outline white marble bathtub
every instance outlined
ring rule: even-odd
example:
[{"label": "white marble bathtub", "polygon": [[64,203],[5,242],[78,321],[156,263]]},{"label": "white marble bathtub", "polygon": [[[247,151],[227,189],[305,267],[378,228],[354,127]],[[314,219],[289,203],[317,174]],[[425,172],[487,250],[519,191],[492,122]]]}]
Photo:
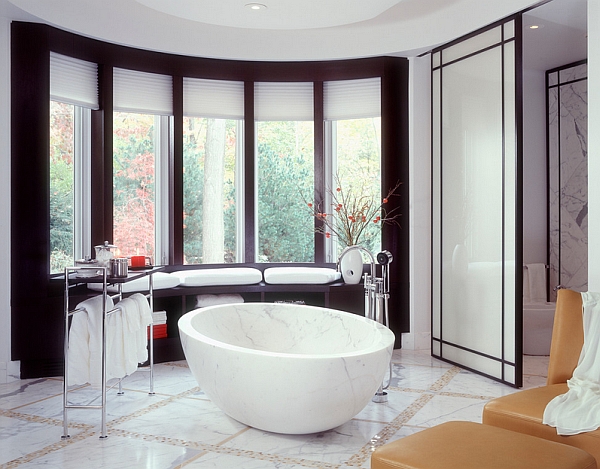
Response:
[{"label": "white marble bathtub", "polygon": [[247,425],[266,431],[290,434],[300,434],[324,431],[338,426],[349,420],[364,408],[379,388],[389,367],[395,336],[388,328],[361,316],[325,308],[288,304],[247,303],[215,306],[190,311],[178,321],[182,344],[190,369],[204,392],[218,407],[231,417]]}]

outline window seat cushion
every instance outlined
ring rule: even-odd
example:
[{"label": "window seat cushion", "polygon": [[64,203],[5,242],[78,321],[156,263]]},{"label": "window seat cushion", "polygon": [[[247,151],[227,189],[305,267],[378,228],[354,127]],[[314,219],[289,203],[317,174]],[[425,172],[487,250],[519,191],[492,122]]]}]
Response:
[{"label": "window seat cushion", "polygon": [[233,267],[231,268],[215,268],[187,270],[172,272],[171,275],[178,278],[180,286],[194,287],[203,286],[234,285],[248,285],[258,283],[262,281],[262,274],[260,270],[254,268],[244,267]]},{"label": "window seat cushion", "polygon": [[[153,290],[165,289],[177,287],[180,283],[180,279],[179,278],[168,273],[160,272],[153,273]],[[149,276],[144,276],[137,279],[122,284],[122,293],[149,291]],[[103,290],[103,283],[88,283],[88,289],[99,291]],[[118,292],[118,285],[107,285],[107,292],[114,293]]]},{"label": "window seat cushion", "polygon": [[265,282],[269,284],[327,284],[341,279],[341,273],[332,268],[308,267],[274,267],[265,269],[264,274]]}]

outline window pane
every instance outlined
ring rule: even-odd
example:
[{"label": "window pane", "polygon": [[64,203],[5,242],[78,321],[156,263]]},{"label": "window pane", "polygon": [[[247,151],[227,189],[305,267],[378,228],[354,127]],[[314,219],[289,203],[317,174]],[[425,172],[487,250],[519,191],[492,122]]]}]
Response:
[{"label": "window pane", "polygon": [[155,134],[157,118],[153,115],[115,112],[114,116],[113,129],[113,214],[114,218],[113,231],[113,242],[118,248],[118,254],[122,256],[139,255],[154,256],[155,250]]},{"label": "window pane", "polygon": [[74,258],[73,233],[74,202],[73,198],[74,182],[74,106],[67,104],[51,101],[50,106],[50,253],[50,273],[58,273],[63,271],[64,267],[73,265]]},{"label": "window pane", "polygon": [[[363,197],[371,201],[374,206],[378,206],[381,202],[381,117],[369,118],[335,121],[335,151],[337,167],[331,186],[334,189],[337,184],[336,177],[345,194],[355,199]],[[366,227],[359,238],[357,243],[375,253],[381,250],[381,225],[373,223],[372,220],[365,220]],[[346,246],[338,245],[338,254]]]},{"label": "window pane", "polygon": [[217,263],[233,263],[239,261],[236,245],[236,170],[238,133],[241,123],[236,120],[231,120],[195,117],[184,117],[183,144],[184,172],[183,176],[184,194],[184,264]]},{"label": "window pane", "polygon": [[314,183],[314,130],[312,121],[272,121],[270,122],[256,122],[258,155],[258,247],[257,262],[314,262],[314,220],[307,215],[303,200],[303,194],[312,194]]}]

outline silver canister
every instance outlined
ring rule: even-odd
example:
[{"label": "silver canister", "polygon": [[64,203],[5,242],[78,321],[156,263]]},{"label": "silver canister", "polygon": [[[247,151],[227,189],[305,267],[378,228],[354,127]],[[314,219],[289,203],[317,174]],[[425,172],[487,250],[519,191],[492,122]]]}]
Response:
[{"label": "silver canister", "polygon": [[110,277],[123,278],[128,276],[128,258],[114,258],[110,260]]}]

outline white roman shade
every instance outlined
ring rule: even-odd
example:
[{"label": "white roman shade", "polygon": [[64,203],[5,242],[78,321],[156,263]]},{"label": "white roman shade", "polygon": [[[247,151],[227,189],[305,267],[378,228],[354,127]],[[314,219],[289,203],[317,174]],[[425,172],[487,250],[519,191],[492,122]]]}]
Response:
[{"label": "white roman shade", "polygon": [[276,83],[272,82],[255,82],[255,121],[312,121],[314,117],[313,86],[313,82],[280,82]]},{"label": "white roman shade", "polygon": [[379,117],[381,114],[381,79],[379,77],[365,79],[334,81],[324,82],[324,116],[325,120],[342,120],[372,117]]},{"label": "white roman shade", "polygon": [[204,117],[228,119],[244,119],[244,83],[236,81],[215,80],[188,78],[184,76],[183,83],[183,112],[185,116],[194,117]]},{"label": "white roman shade", "polygon": [[56,101],[93,109],[99,109],[98,86],[98,64],[81,60],[51,52],[50,55],[50,99]]},{"label": "white roman shade", "polygon": [[115,111],[162,115],[173,115],[173,92],[172,77],[169,75],[163,75],[118,68],[114,68],[113,73],[113,105]]}]

